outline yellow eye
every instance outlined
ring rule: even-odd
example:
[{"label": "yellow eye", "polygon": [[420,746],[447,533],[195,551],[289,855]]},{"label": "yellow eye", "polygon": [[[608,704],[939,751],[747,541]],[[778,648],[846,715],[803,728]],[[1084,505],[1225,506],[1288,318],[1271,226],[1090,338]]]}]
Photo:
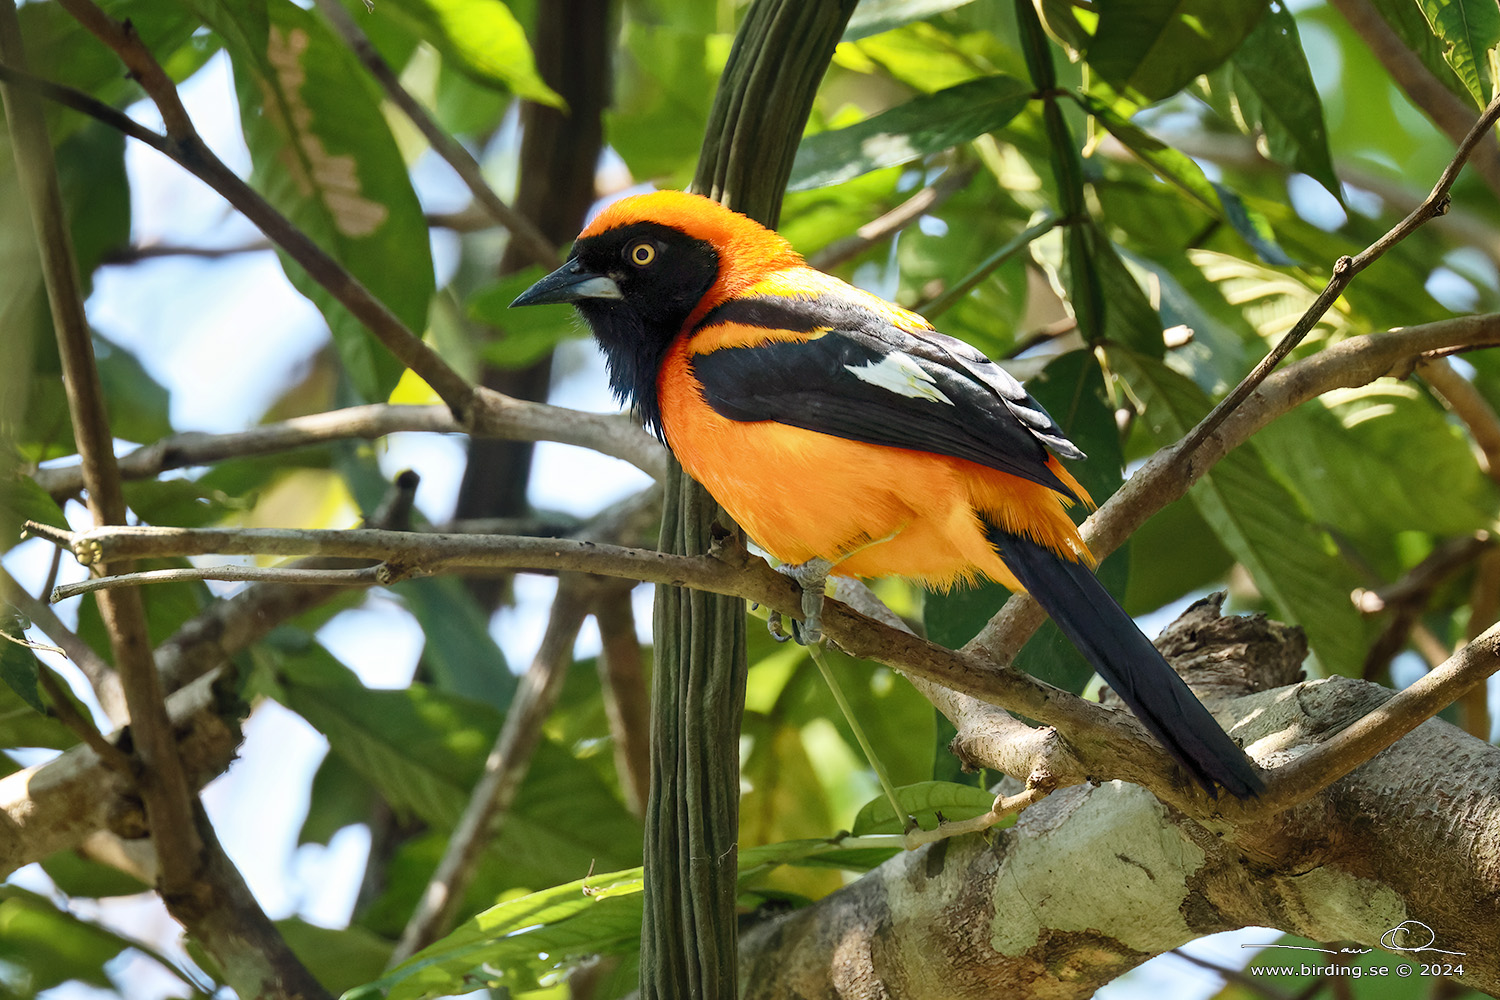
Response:
[{"label": "yellow eye", "polygon": [[651,264],[657,256],[657,251],[654,245],[648,242],[640,242],[630,248],[627,255],[630,262],[638,266],[646,266]]}]

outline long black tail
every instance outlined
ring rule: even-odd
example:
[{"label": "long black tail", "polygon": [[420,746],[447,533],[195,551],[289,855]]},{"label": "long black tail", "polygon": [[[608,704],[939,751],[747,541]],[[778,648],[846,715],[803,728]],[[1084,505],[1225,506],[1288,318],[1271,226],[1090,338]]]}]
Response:
[{"label": "long black tail", "polygon": [[1064,558],[1031,539],[991,527],[988,536],[1011,571],[1153,735],[1211,794],[1216,783],[1241,800],[1260,793],[1264,787],[1255,767],[1088,568]]}]

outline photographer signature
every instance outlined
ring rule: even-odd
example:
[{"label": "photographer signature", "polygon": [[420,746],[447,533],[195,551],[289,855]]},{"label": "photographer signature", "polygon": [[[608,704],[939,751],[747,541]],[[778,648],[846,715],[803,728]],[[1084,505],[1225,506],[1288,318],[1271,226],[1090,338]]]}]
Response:
[{"label": "photographer signature", "polygon": [[[1428,925],[1416,920],[1406,920],[1384,933],[1380,940],[1380,948],[1387,951],[1407,953],[1432,952],[1448,955],[1464,956],[1468,953],[1435,947],[1436,935]],[[1368,954],[1376,949],[1354,946],[1344,946],[1336,949],[1312,946],[1303,946],[1284,944],[1258,944],[1242,943],[1241,948],[1281,949],[1311,951],[1329,954]]]}]

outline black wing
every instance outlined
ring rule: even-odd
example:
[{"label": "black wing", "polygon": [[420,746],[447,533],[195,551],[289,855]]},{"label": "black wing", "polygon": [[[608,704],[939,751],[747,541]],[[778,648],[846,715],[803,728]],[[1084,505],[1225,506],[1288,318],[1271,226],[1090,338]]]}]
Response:
[{"label": "black wing", "polygon": [[962,341],[929,330],[911,334],[856,301],[825,295],[812,298],[746,297],[724,304],[706,316],[697,329],[729,324],[806,333],[809,339],[772,341],[758,346],[722,348],[693,356],[693,367],[708,402],[721,416],[740,421],[771,420],[848,439],[953,456],[1025,478],[1077,499],[1071,490],[1046,466],[1048,449],[1067,459],[1084,458],[1043,408],[1008,372]]}]

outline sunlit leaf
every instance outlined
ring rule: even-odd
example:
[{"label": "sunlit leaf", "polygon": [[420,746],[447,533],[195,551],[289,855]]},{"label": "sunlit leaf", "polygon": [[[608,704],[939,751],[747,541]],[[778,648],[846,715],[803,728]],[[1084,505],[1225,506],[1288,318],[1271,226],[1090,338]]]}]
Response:
[{"label": "sunlit leaf", "polygon": [[969,819],[989,812],[995,801],[995,794],[972,784],[962,784],[945,781],[929,781],[895,788],[896,796],[904,815],[896,816],[888,799],[883,795],[873,799],[861,809],[851,829],[853,835],[904,833],[908,816],[914,816],[922,829],[935,829],[940,818],[951,821]]},{"label": "sunlit leaf", "polygon": [[455,62],[469,75],[490,85],[504,87],[519,97],[560,108],[565,107],[562,98],[546,85],[537,72],[534,55],[523,29],[507,3],[497,0],[391,0],[391,4],[414,25],[423,37]]},{"label": "sunlit leaf", "polygon": [[357,927],[338,929],[321,927],[296,918],[276,921],[276,928],[296,955],[323,986],[335,995],[362,984],[379,975],[390,961],[393,943]]},{"label": "sunlit leaf", "polygon": [[1433,34],[1444,45],[1443,55],[1479,107],[1485,106],[1491,98],[1497,81],[1491,79],[1490,54],[1500,43],[1500,7],[1487,0],[1418,0],[1418,5],[1427,19]]},{"label": "sunlit leaf", "polygon": [[[417,1000],[486,987],[506,987],[515,992],[538,988],[541,976],[558,971],[582,956],[618,954],[638,949],[642,916],[643,870],[635,868],[595,875],[500,903],[480,914],[379,979],[345,995],[344,1000],[375,1000],[384,990],[389,1000]],[[741,883],[760,878],[768,868],[784,864],[813,864],[835,858],[858,856],[861,871],[875,858],[888,858],[899,849],[891,846],[861,851],[856,843],[847,846],[823,840],[802,840],[746,849],[739,852]]]},{"label": "sunlit leaf", "polygon": [[1220,216],[1269,264],[1281,266],[1293,264],[1292,259],[1278,244],[1269,222],[1227,186],[1211,182],[1196,161],[1159,140],[1118,113],[1102,99],[1085,99],[1085,106],[1104,127],[1162,178],[1180,188],[1202,206]]}]

